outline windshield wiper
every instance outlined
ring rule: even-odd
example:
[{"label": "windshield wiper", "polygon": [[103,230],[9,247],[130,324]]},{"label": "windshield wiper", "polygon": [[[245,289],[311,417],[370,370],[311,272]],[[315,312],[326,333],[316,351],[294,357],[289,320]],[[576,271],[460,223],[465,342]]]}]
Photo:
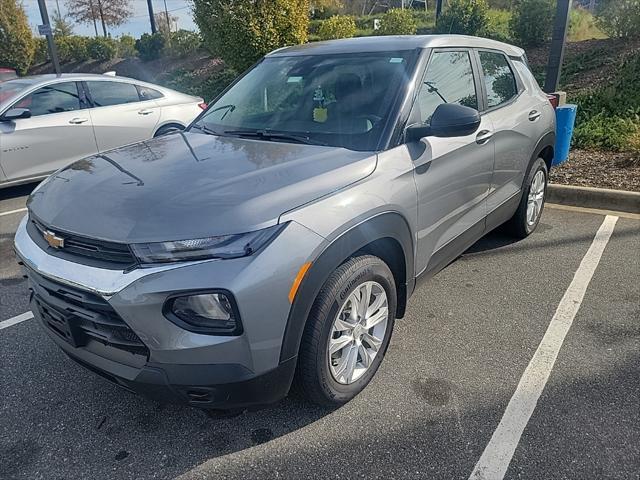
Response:
[{"label": "windshield wiper", "polygon": [[258,138],[266,141],[277,140],[287,140],[303,144],[325,146],[328,144],[303,135],[290,134],[286,132],[278,132],[266,130],[230,130],[228,131],[224,131],[224,134],[233,135],[243,137]]},{"label": "windshield wiper", "polygon": [[203,132],[204,133],[211,135],[221,136],[221,134],[207,126],[203,124],[195,124],[190,128],[194,128]]}]

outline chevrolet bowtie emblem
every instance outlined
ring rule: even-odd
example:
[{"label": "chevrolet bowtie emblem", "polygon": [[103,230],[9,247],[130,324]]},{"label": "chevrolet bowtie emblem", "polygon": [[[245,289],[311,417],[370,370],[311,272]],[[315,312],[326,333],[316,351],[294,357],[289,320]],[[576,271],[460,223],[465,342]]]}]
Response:
[{"label": "chevrolet bowtie emblem", "polygon": [[48,243],[51,247],[58,249],[64,247],[64,238],[58,236],[52,232],[51,232],[47,230],[43,234],[44,238]]}]

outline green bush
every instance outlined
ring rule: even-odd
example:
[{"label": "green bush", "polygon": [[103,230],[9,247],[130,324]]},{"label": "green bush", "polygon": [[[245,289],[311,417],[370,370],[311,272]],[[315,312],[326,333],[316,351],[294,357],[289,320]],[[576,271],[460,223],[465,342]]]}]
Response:
[{"label": "green bush", "polygon": [[13,68],[21,74],[25,74],[32,63],[35,51],[35,44],[22,3],[15,0],[0,0],[0,66]]},{"label": "green bush", "polygon": [[228,66],[242,72],[265,54],[277,48],[289,45],[305,43],[308,37],[309,11],[309,0],[271,0],[267,1],[237,0],[230,2],[223,0],[193,0],[193,9],[194,19],[202,34],[204,46],[213,54],[223,59]]},{"label": "green bush", "polygon": [[90,59],[91,57],[88,50],[89,38],[81,36],[56,36],[55,40],[59,58],[62,63],[75,62],[82,62]]},{"label": "green bush", "polygon": [[335,15],[326,20],[323,21],[318,31],[318,35],[323,40],[346,38],[350,38],[354,36],[356,32],[356,25],[354,19],[349,16],[341,16]]},{"label": "green bush", "polygon": [[555,2],[552,0],[516,0],[509,25],[513,37],[521,46],[538,46],[546,42],[551,36],[553,25],[554,15],[554,6]]},{"label": "green bush", "polygon": [[612,37],[636,37],[640,36],[640,0],[601,0],[597,18],[599,26]]},{"label": "green bush", "polygon": [[202,42],[200,35],[195,32],[181,29],[170,34],[170,42],[168,46],[169,52],[171,55],[180,56],[186,56],[196,51],[201,48]]},{"label": "green bush", "polygon": [[182,69],[172,72],[169,79],[164,83],[166,86],[188,94],[202,97],[206,102],[210,102],[230,84],[233,82],[238,75],[237,72],[230,68],[224,68],[208,76],[204,81],[201,76],[196,75],[194,72]]},{"label": "green bush", "polygon": [[606,34],[598,27],[595,17],[586,9],[580,7],[576,7],[570,9],[570,16],[568,38],[569,41],[581,41],[591,39],[597,39],[606,38]]},{"label": "green bush", "polygon": [[571,102],[578,104],[578,109],[573,141],[574,146],[581,148],[596,148],[610,150],[629,150],[633,148],[640,149],[637,139],[640,134],[640,90],[637,85],[637,80],[640,76],[640,52],[636,52],[625,60],[613,82],[606,86],[570,98]]},{"label": "green bush", "polygon": [[49,57],[47,40],[43,37],[35,38],[35,51],[33,59],[33,64],[38,65],[42,64],[48,61],[48,55]]},{"label": "green bush", "polygon": [[105,62],[114,59],[118,52],[118,46],[116,42],[110,38],[99,37],[89,39],[87,47],[90,58],[101,62]]},{"label": "green bush", "polygon": [[131,58],[136,56],[137,52],[135,47],[136,45],[136,40],[132,36],[126,35],[121,35],[118,40],[118,56],[122,58]]},{"label": "green bush", "polygon": [[390,9],[381,17],[380,28],[377,33],[381,35],[412,35],[416,33],[417,27],[417,23],[410,10],[406,9]]},{"label": "green bush", "polygon": [[145,33],[136,41],[135,46],[139,56],[144,61],[148,61],[156,59],[160,57],[165,46],[166,40],[164,36],[160,33],[150,34]]},{"label": "green bush", "polygon": [[457,34],[478,35],[482,33],[486,30],[488,23],[488,7],[485,0],[450,0],[447,7],[443,11],[436,24],[436,33]]},{"label": "green bush", "polygon": [[511,13],[506,10],[489,9],[487,15],[487,23],[483,32],[480,32],[481,36],[509,43],[512,41],[511,34],[509,27],[509,23],[511,18]]}]

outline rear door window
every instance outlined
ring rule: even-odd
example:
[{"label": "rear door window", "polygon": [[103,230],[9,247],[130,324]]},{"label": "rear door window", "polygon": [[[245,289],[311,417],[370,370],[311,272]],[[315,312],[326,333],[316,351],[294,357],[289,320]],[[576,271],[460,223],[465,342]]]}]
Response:
[{"label": "rear door window", "polygon": [[478,109],[478,99],[476,90],[470,53],[465,51],[437,51],[432,54],[426,73],[419,91],[417,100],[414,106],[414,117],[419,118],[421,122],[428,123],[437,107],[445,103],[453,103]]},{"label": "rear door window", "polygon": [[507,102],[516,96],[518,92],[516,80],[509,64],[504,54],[496,52],[482,51],[478,52],[483,72],[483,76],[487,94],[487,104],[488,108],[499,106]]},{"label": "rear door window", "polygon": [[12,108],[27,108],[31,111],[31,116],[37,116],[78,110],[81,108],[78,90],[75,82],[63,82],[41,87],[20,100]]},{"label": "rear door window", "polygon": [[122,82],[98,81],[89,81],[86,82],[95,107],[110,106],[131,103],[140,101],[140,97],[136,85]]}]

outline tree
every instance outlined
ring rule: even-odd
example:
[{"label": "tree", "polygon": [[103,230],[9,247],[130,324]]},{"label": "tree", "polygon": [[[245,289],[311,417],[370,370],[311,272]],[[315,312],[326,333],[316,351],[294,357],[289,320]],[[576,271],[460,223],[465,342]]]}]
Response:
[{"label": "tree", "polygon": [[514,5],[509,25],[512,35],[521,46],[538,46],[544,43],[550,39],[553,27],[555,4],[554,0],[517,0]]},{"label": "tree", "polygon": [[599,5],[597,16],[599,26],[608,34],[613,37],[635,37],[640,36],[640,0],[602,0]]},{"label": "tree", "polygon": [[0,0],[0,65],[10,67],[16,69],[20,74],[25,74],[31,65],[35,51],[35,42],[32,35],[24,9],[21,4],[16,0]]},{"label": "tree", "polygon": [[436,28],[436,33],[477,35],[484,31],[488,23],[488,7],[485,0],[450,0],[447,6],[437,21]]},{"label": "tree", "polygon": [[132,12],[131,2],[127,0],[66,0],[66,5],[70,16],[80,23],[89,24],[93,24],[95,29],[96,37],[98,34],[97,23],[100,22],[102,27],[103,36],[107,37],[107,26],[114,27],[121,25],[131,16]]},{"label": "tree", "polygon": [[309,4],[308,0],[193,0],[194,19],[202,34],[204,45],[211,53],[223,59],[227,65],[240,71],[244,70],[266,53],[280,47],[303,43],[307,40]]},{"label": "tree", "polygon": [[53,22],[53,31],[55,36],[64,36],[62,37],[70,36],[74,34],[73,29],[73,24],[69,21],[68,21],[66,16],[63,16],[59,10],[55,10],[52,16]]},{"label": "tree", "polygon": [[167,19],[167,13],[164,11],[154,13],[155,22],[157,27],[158,32],[165,36],[167,38],[169,38],[171,33],[178,21],[178,17],[174,15],[168,14],[168,22]]}]

